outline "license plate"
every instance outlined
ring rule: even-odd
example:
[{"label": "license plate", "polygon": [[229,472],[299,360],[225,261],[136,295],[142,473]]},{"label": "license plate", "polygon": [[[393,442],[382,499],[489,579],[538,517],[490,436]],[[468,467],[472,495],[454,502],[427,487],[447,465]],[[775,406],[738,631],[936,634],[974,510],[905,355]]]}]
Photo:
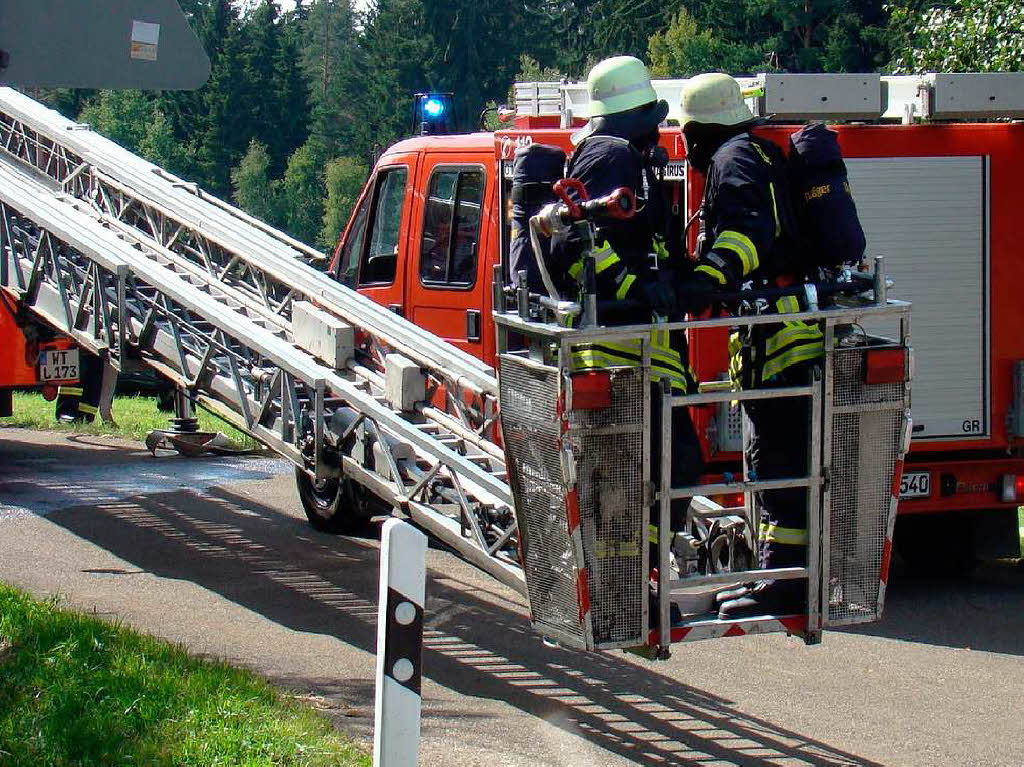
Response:
[{"label": "license plate", "polygon": [[79,352],[76,348],[67,350],[50,350],[41,352],[39,356],[38,376],[40,383],[48,383],[68,381],[76,381],[79,377]]},{"label": "license plate", "polygon": [[929,472],[905,472],[901,477],[899,498],[910,498],[929,497],[931,493],[931,476]]}]

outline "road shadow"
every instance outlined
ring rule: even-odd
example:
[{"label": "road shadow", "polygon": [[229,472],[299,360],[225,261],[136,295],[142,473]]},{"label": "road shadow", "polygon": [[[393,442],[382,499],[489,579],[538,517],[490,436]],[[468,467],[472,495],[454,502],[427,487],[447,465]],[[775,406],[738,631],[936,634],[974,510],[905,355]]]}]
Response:
[{"label": "road shadow", "polygon": [[70,434],[65,435],[49,434],[52,439],[38,442],[25,439],[24,434],[39,434],[11,428],[0,430],[0,512],[47,515],[62,508],[85,503],[102,503],[133,496],[183,488],[202,490],[216,484],[246,479],[267,479],[281,473],[283,465],[279,459],[266,457],[216,456],[187,459],[174,455],[155,457],[141,445],[127,447],[122,440],[113,441],[98,435]]},{"label": "road shadow", "polygon": [[953,575],[916,573],[895,559],[881,622],[847,628],[848,632],[941,646],[1024,656],[1024,568],[1015,562],[1004,560],[982,563],[970,573]]},{"label": "road shadow", "polygon": [[[458,575],[428,570],[424,671],[431,680],[463,694],[499,700],[637,763],[765,765],[773,764],[858,765],[874,763],[735,708],[731,701],[659,674],[656,665],[640,666],[622,660],[618,654],[541,651],[522,607],[508,606],[507,591],[460,580]],[[371,653],[375,649],[378,547],[373,542],[315,534],[300,520],[218,487],[201,495],[183,491],[109,501],[50,513],[47,519],[144,570],[164,577],[188,580],[293,630],[326,634]],[[353,679],[344,697],[361,700],[372,709],[372,683]],[[482,714],[468,707],[456,715],[467,720]],[[423,729],[444,724],[430,721],[428,704]],[[336,717],[344,728],[344,712]]]}]

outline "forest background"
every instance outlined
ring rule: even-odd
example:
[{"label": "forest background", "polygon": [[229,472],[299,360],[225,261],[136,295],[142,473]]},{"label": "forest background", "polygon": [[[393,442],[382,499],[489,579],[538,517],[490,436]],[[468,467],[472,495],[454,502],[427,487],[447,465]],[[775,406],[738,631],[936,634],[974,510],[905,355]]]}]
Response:
[{"label": "forest background", "polygon": [[211,79],[194,92],[44,90],[31,94],[154,162],[327,252],[333,249],[377,153],[412,131],[412,94],[426,90],[453,91],[461,128],[476,129],[484,107],[505,103],[514,81],[585,77],[590,65],[609,55],[632,54],[647,61],[655,77],[684,77],[710,69],[745,75],[759,72],[972,71],[1024,69],[1024,4],[1017,0],[633,0],[303,0],[285,12],[270,0],[178,0],[211,60]]}]

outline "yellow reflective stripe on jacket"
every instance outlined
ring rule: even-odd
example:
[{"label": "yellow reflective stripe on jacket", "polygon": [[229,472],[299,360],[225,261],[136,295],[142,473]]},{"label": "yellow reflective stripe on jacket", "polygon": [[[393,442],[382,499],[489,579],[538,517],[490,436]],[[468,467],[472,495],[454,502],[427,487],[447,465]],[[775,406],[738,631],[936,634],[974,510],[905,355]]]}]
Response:
[{"label": "yellow reflective stripe on jacket", "polygon": [[617,300],[624,300],[636,279],[635,274],[627,274],[618,288],[615,295]]},{"label": "yellow reflective stripe on jacket", "polygon": [[597,368],[618,367],[639,367],[642,360],[642,352],[640,340],[627,340],[620,342],[606,342],[582,345],[574,347],[571,352],[571,358],[574,370]]},{"label": "yellow reflective stripe on jacket", "polygon": [[700,272],[708,275],[714,279],[720,284],[725,285],[727,284],[727,280],[725,276],[721,271],[714,267],[706,264],[702,264],[695,267],[695,272]]},{"label": "yellow reflective stripe on jacket", "polygon": [[[642,348],[639,339],[635,341],[615,342],[604,342],[600,344],[587,344],[574,347],[571,352],[572,365],[574,370],[617,367],[639,367],[642,361]],[[668,380],[674,389],[688,393],[694,388],[695,376],[689,365],[682,360],[680,353],[668,346],[668,331],[651,331],[650,359],[652,383]]]},{"label": "yellow reflective stripe on jacket", "polygon": [[785,347],[798,342],[815,343],[823,348],[823,336],[821,330],[814,324],[809,324],[801,322],[785,322],[782,328],[767,338],[765,345],[765,356],[770,359],[772,355],[780,351]]},{"label": "yellow reflective stripe on jacket", "polygon": [[609,244],[594,250],[595,266],[595,271],[598,275],[611,267],[620,262],[620,258],[611,247]]},{"label": "yellow reflective stripe on jacket", "polygon": [[637,557],[641,555],[639,535],[627,540],[620,540],[598,539],[595,543],[595,554],[598,559],[603,559]]},{"label": "yellow reflective stripe on jacket", "polygon": [[743,267],[742,274],[746,276],[758,268],[759,261],[756,247],[750,238],[736,230],[723,230],[713,245],[713,249],[726,249],[732,251],[739,257]]},{"label": "yellow reflective stripe on jacket", "polygon": [[729,376],[732,386],[737,389],[741,388],[742,380],[742,358],[741,354],[743,345],[743,341],[738,331],[734,331],[730,333],[728,342],[729,368]]},{"label": "yellow reflective stripe on jacket", "polygon": [[651,380],[656,383],[667,379],[674,388],[686,393],[696,390],[696,376],[689,364],[684,361],[679,351],[672,347],[670,334],[668,330],[653,329],[651,333],[651,345],[650,349],[651,363]]},{"label": "yellow reflective stripe on jacket", "polygon": [[759,527],[759,534],[758,538],[760,542],[773,543],[804,546],[808,545],[809,537],[807,529],[782,527],[777,525],[762,522]]},{"label": "yellow reflective stripe on jacket", "polygon": [[776,309],[780,314],[791,313],[798,313],[800,310],[799,302],[795,296],[784,296],[776,301]]},{"label": "yellow reflective stripe on jacket", "polygon": [[772,164],[771,160],[762,147],[757,144],[756,142],[752,142],[752,145],[757,152],[760,156],[768,165]]},{"label": "yellow reflective stripe on jacket", "polygon": [[761,375],[762,380],[767,380],[777,375],[787,368],[797,364],[821,358],[824,353],[824,341],[820,341],[803,344],[792,347],[773,358],[767,360],[764,364]]},{"label": "yellow reflective stripe on jacket", "polygon": [[[595,273],[599,274],[611,267],[620,262],[619,256],[612,250],[610,246],[605,246],[594,251],[595,261]],[[569,266],[568,272],[571,277],[578,280],[582,272],[584,265],[584,258],[581,258]]]}]

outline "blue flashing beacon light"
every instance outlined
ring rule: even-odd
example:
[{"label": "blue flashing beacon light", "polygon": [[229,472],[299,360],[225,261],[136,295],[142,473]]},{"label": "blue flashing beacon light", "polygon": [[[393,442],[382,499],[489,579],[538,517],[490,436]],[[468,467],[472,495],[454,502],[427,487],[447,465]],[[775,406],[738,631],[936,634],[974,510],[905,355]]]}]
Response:
[{"label": "blue flashing beacon light", "polygon": [[431,118],[437,118],[444,114],[445,108],[444,102],[436,98],[428,98],[423,105],[423,111],[425,115]]},{"label": "blue flashing beacon light", "polygon": [[422,135],[437,135],[455,133],[456,129],[455,125],[452,93],[427,92],[414,94],[413,132]]}]

